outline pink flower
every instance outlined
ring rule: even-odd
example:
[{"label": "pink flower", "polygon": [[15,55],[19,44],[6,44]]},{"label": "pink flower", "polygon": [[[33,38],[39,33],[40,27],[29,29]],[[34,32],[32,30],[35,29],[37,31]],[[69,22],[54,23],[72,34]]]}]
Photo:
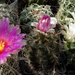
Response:
[{"label": "pink flower", "polygon": [[38,26],[37,24],[37,29],[41,31],[46,33],[50,28],[50,17],[46,15],[44,15],[39,21]]},{"label": "pink flower", "polygon": [[[43,17],[39,20],[38,24],[36,23],[35,23],[31,25],[36,27],[39,32],[40,32],[40,31],[45,33],[49,32],[49,30],[54,28],[55,27],[57,22],[56,18],[48,16],[49,15],[43,15]],[[36,25],[34,25],[34,24],[35,24]]]},{"label": "pink flower", "polygon": [[13,26],[9,24],[9,19],[7,18],[3,18],[0,22],[0,64],[5,63],[7,61],[7,57],[11,56],[10,55],[10,54],[14,54],[19,52],[20,51],[22,46],[26,45],[25,41],[23,39],[26,34],[20,34],[20,32],[19,25]]}]

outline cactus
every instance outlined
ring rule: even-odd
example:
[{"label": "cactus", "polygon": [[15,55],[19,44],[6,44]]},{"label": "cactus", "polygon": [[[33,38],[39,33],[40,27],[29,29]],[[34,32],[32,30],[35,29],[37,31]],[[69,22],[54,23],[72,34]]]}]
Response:
[{"label": "cactus", "polygon": [[64,50],[67,55],[66,54],[67,60],[67,67],[69,67],[70,65],[71,69],[69,70],[74,69],[75,71],[75,68],[72,67],[75,67],[74,61],[75,53],[75,38],[73,37],[75,37],[74,33],[73,29],[74,31],[75,21],[75,3],[74,5],[75,1],[73,0],[59,0],[59,3],[60,7],[58,12],[56,16],[58,20],[59,25],[60,23],[61,28],[62,30],[63,28],[62,33],[64,37],[63,42],[64,40]]},{"label": "cactus", "polygon": [[[62,51],[60,51],[62,47],[62,46],[64,46],[59,43],[59,38],[58,40],[59,36],[59,33],[58,32],[49,32],[51,31],[47,32],[44,32],[44,29],[42,32],[40,27],[40,30],[36,30],[36,28],[35,28],[28,34],[27,39],[27,45],[24,49],[23,52],[24,50],[24,54],[27,59],[27,62],[31,68],[32,69],[33,69],[35,74],[38,75],[45,75],[47,73],[48,74],[49,73],[50,74],[49,70],[53,70],[55,66],[59,63],[59,58],[60,54],[58,54]],[[50,25],[48,23],[50,23],[51,26],[51,23],[50,22],[46,23],[45,21],[43,20],[45,23],[43,24]],[[42,25],[40,21],[43,21],[41,20],[43,19],[40,20],[38,25]],[[61,48],[59,48],[60,46],[61,46]],[[55,31],[55,29],[53,30]]]},{"label": "cactus", "polygon": [[11,55],[13,56],[8,58],[8,62],[4,64],[1,64],[0,67],[0,74],[3,75],[20,75],[22,74],[18,71],[20,71],[18,59],[18,54],[14,54],[16,55]]},{"label": "cactus", "polygon": [[58,22],[61,26],[64,25],[68,25],[69,20],[67,23],[67,20],[64,19],[68,18],[72,18],[71,14],[69,13],[71,12],[75,12],[75,7],[74,9],[75,5],[75,3],[74,5],[75,1],[73,0],[59,0],[59,4],[60,6],[56,16],[58,20]]},{"label": "cactus", "polygon": [[41,5],[35,4],[31,4],[31,5],[23,10],[21,14],[20,20],[22,27],[22,31],[28,33],[29,33],[29,32],[31,29],[31,23],[36,22],[40,19],[42,15],[46,14],[47,15],[54,15],[52,13],[49,5]]},{"label": "cactus", "polygon": [[3,17],[8,17],[11,21],[12,25],[13,24],[17,23],[18,15],[17,10],[15,9],[12,10],[9,6],[10,5],[4,4],[0,4],[0,19]]},{"label": "cactus", "polygon": [[[12,56],[8,58],[8,62],[5,64],[1,64],[0,67],[0,75],[21,75],[19,72],[19,65],[18,58],[18,54],[14,54],[16,55],[12,55]],[[2,19],[4,17],[9,18],[11,24],[15,24],[16,25],[18,17],[17,10],[16,9],[12,9],[8,6],[10,5],[4,4],[0,4],[0,19]],[[13,64],[13,62],[14,62],[14,63]]]},{"label": "cactus", "polygon": [[27,45],[25,50],[24,48],[25,57],[27,57],[28,61],[27,60],[28,64],[32,67],[30,68],[34,68],[35,71],[35,69],[39,71],[40,71],[40,70],[44,72],[48,72],[48,70],[52,69],[53,65],[58,64],[58,62],[59,58],[58,58],[60,54],[59,55],[60,51],[59,48],[60,44],[58,42],[58,37],[57,33],[53,34],[50,34],[49,32],[48,36],[43,35],[35,31],[33,32],[31,32],[29,36],[27,38]]}]

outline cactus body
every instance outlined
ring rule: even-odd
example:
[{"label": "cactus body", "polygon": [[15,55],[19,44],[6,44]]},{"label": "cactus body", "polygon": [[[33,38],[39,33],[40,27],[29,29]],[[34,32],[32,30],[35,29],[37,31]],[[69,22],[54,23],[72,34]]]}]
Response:
[{"label": "cactus body", "polygon": [[60,44],[58,42],[58,36],[59,38],[58,34],[54,33],[54,34],[49,33],[47,36],[37,32],[38,31],[32,31],[27,37],[27,45],[25,49],[24,47],[24,54],[27,59],[27,62],[30,66],[32,70],[33,68],[34,72],[35,74],[36,72],[36,75],[40,74],[38,75],[44,75],[44,73],[47,74],[45,73],[49,74],[48,73],[50,74],[49,70],[51,70],[55,67],[53,66],[59,63],[59,59],[60,53],[59,55],[60,51],[59,48]]},{"label": "cactus body", "polygon": [[73,0],[59,0],[59,4],[60,6],[56,16],[58,20],[58,23],[61,25],[68,25],[69,20],[66,20],[66,18],[72,18],[72,14],[71,16],[70,12],[75,12],[75,3],[74,5],[75,1]]},{"label": "cactus body", "polygon": [[52,16],[52,13],[49,5],[43,5],[33,4],[23,10],[21,14],[20,20],[22,27],[22,31],[28,33],[29,33],[29,32],[31,29],[31,23],[36,22],[45,14],[50,16],[51,14]]},{"label": "cactus body", "polygon": [[[64,37],[65,41],[64,39],[64,48],[66,54],[67,54],[66,58],[67,56],[67,67],[71,66],[69,67],[71,67],[70,70],[72,69],[75,70],[75,68],[72,67],[75,67],[74,61],[75,53],[75,41],[73,41],[75,38],[74,39],[75,35],[73,37],[74,32],[73,34],[74,31],[72,31],[74,27],[71,25],[74,25],[75,27],[75,3],[74,5],[75,1],[73,0],[60,0],[62,1],[58,0],[61,2],[59,2],[60,6],[59,10],[56,16],[57,16],[58,21],[61,27],[61,29],[63,29],[62,33]],[[70,37],[71,37],[73,39],[69,40]],[[69,32],[68,33],[68,31],[69,31]],[[72,33],[71,34],[71,32],[72,32]],[[69,36],[69,35],[70,35],[70,36]]]},{"label": "cactus body", "polygon": [[0,19],[3,17],[8,17],[11,21],[12,25],[13,24],[17,23],[18,14],[16,9],[13,9],[13,11],[10,7],[9,9],[9,5],[5,4],[0,4]]},{"label": "cactus body", "polygon": [[[14,55],[12,55],[12,56],[8,58],[8,60],[6,64],[1,64],[0,67],[0,74],[3,75],[21,75],[19,72],[19,63],[17,59],[18,59],[18,54]],[[2,17],[9,18],[11,24],[17,24],[17,19],[18,17],[17,10],[15,9],[12,10],[9,6],[10,5],[4,4],[0,4],[0,19],[4,18]],[[16,60],[15,61],[15,59],[16,59]],[[13,62],[14,62],[14,63],[13,64]]]}]

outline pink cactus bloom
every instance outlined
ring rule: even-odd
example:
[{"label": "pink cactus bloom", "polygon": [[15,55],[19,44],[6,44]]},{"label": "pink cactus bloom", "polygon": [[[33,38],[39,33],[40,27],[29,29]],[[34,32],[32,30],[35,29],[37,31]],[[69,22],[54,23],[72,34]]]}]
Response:
[{"label": "pink cactus bloom", "polygon": [[51,19],[50,16],[46,15],[44,15],[39,21],[37,25],[35,25],[38,30],[43,32],[46,33],[51,29],[55,27],[56,25],[55,26],[51,24],[54,22],[51,23]]},{"label": "pink cactus bloom", "polygon": [[19,25],[14,26],[10,25],[9,20],[8,18],[2,18],[0,21],[0,64],[2,64],[6,62],[7,61],[7,57],[11,56],[10,55],[10,54],[14,54],[19,52],[20,51],[22,46],[26,45],[26,43],[23,39],[26,34],[20,34],[20,32]]}]

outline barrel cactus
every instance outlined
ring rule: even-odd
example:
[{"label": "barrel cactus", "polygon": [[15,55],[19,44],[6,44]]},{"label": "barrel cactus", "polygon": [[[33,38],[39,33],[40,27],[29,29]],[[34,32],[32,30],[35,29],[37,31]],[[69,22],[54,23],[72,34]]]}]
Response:
[{"label": "barrel cactus", "polygon": [[[15,55],[11,55],[11,57],[9,57],[7,62],[4,64],[0,64],[0,74],[3,75],[21,75],[19,72],[19,65],[18,58],[18,54],[13,54]],[[8,4],[2,3],[4,4],[0,4],[0,21],[3,17],[8,18],[9,18],[10,22],[10,25],[15,24],[16,26],[17,23],[18,15],[17,11],[18,13],[17,9],[11,9],[11,8]],[[7,24],[9,24],[5,22],[7,21],[3,22]],[[5,27],[7,28],[6,25]],[[1,21],[0,23],[1,25]],[[0,45],[1,47],[1,43]],[[1,59],[0,61],[1,63]],[[3,23],[2,22],[2,24],[3,24]],[[6,24],[4,24],[4,25],[5,25]],[[0,25],[0,27],[1,27],[1,26]],[[5,28],[4,27],[4,29],[5,29]],[[4,33],[4,35],[5,35],[5,34]],[[16,60],[15,61],[15,59],[16,59]],[[13,64],[13,62],[14,62],[14,63]]]},{"label": "barrel cactus", "polygon": [[34,22],[34,27],[35,27],[27,36],[27,45],[24,49],[23,52],[24,50],[24,54],[26,58],[27,63],[28,63],[31,68],[31,69],[35,70],[33,72],[37,75],[42,75],[51,74],[50,72],[54,71],[55,66],[59,63],[60,49],[59,50],[60,45],[62,48],[62,46],[59,42],[59,38],[58,40],[59,34],[57,30],[57,33],[55,29],[54,29],[56,26],[57,21],[55,17],[51,17],[47,15],[44,15],[39,21],[39,22],[35,24]]},{"label": "barrel cactus", "polygon": [[18,15],[17,10],[16,9],[12,9],[8,6],[10,5],[4,4],[0,4],[0,19],[4,17],[8,18],[7,17],[10,19],[12,24],[15,23],[13,24],[17,23]]},{"label": "barrel cactus", "polygon": [[59,1],[60,6],[59,10],[56,16],[58,20],[59,25],[60,24],[62,31],[61,32],[64,37],[63,39],[64,45],[64,50],[67,55],[66,54],[67,60],[67,67],[71,66],[70,67],[72,68],[68,68],[68,69],[73,70],[71,69],[75,70],[75,68],[72,67],[74,67],[75,67],[75,63],[74,65],[75,59],[74,61],[75,53],[75,32],[74,34],[75,30],[74,27],[75,29],[75,3],[74,5],[75,1],[73,0],[59,0],[60,2]]},{"label": "barrel cactus", "polygon": [[31,29],[31,23],[36,22],[40,19],[42,15],[46,14],[47,15],[54,15],[52,13],[49,5],[41,5],[35,4],[31,4],[31,5],[25,8],[22,12],[20,17],[20,21],[22,26],[22,31],[28,33],[29,33],[29,32]]},{"label": "barrel cactus", "polygon": [[68,19],[68,18],[72,18],[71,12],[75,12],[75,3],[74,5],[75,1],[73,0],[59,0],[59,4],[60,6],[56,16],[58,20],[58,22],[61,26],[64,25],[68,25],[68,22],[72,19]]}]

